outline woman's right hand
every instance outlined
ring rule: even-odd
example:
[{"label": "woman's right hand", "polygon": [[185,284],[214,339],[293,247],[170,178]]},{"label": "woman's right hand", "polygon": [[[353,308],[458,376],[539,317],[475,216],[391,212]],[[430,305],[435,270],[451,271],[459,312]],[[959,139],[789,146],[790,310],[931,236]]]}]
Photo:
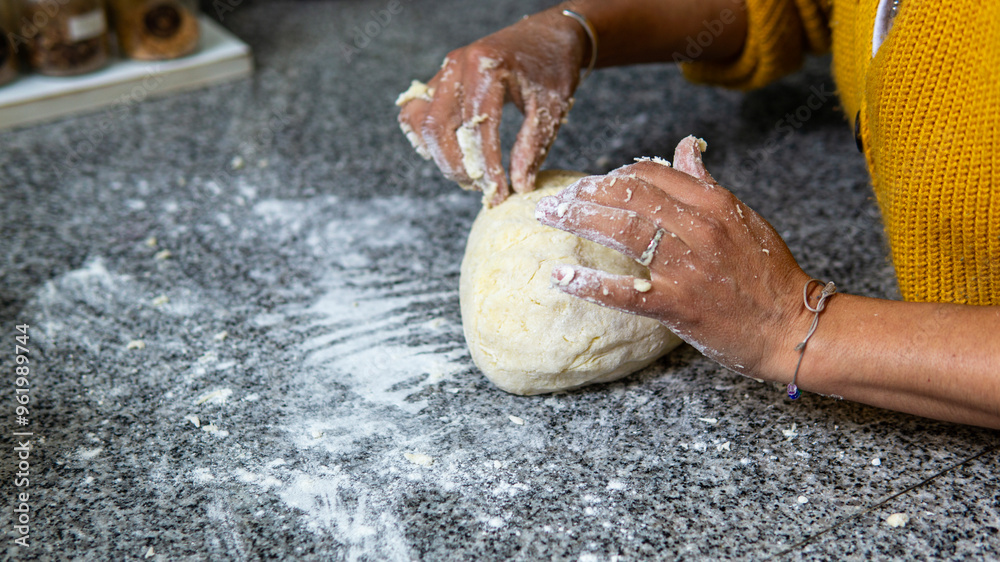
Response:
[{"label": "woman's right hand", "polygon": [[579,81],[579,72],[588,48],[588,39],[579,23],[554,9],[525,18],[515,24],[450,53],[439,71],[425,87],[417,81],[396,103],[401,106],[399,122],[408,139],[425,159],[433,159],[447,178],[457,182],[464,188],[482,190],[486,205],[499,205],[509,196],[510,189],[502,162],[499,129],[503,105],[511,100],[525,116],[510,156],[510,179],[515,192],[522,193],[534,189],[536,174],[573,102],[572,95]]}]

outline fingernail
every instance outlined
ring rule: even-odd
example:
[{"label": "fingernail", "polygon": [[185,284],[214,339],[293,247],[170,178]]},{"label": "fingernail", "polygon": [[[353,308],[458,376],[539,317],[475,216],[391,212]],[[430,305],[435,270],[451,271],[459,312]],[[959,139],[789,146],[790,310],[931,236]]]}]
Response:
[{"label": "fingernail", "polygon": [[575,271],[571,266],[565,265],[557,265],[553,267],[551,277],[554,284],[560,287],[567,287],[572,282],[575,275]]},{"label": "fingernail", "polygon": [[557,216],[560,202],[555,196],[548,196],[543,198],[536,204],[535,215],[536,220],[545,223],[550,217]]}]

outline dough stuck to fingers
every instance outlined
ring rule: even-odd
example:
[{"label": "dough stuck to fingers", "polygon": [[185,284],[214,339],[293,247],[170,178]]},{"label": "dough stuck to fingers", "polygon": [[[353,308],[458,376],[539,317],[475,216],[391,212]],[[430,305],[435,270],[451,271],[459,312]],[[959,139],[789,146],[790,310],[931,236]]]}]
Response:
[{"label": "dough stuck to fingers", "polygon": [[714,179],[708,172],[703,162],[702,155],[707,149],[707,144],[703,139],[692,136],[688,136],[680,141],[675,149],[674,162],[674,168],[711,184],[715,183]]},{"label": "dough stuck to fingers", "polygon": [[398,96],[395,105],[401,107],[405,105],[410,101],[416,99],[420,99],[428,102],[432,101],[434,93],[434,88],[430,88],[425,84],[417,80],[412,80],[409,88]]},{"label": "dough stuck to fingers", "polygon": [[[649,270],[622,254],[576,236],[538,223],[535,219],[535,207],[540,198],[557,193],[584,175],[572,172],[548,171],[539,173],[535,191],[513,195],[498,207],[482,209],[471,230],[461,271],[460,298],[465,336],[474,362],[497,387],[514,394],[532,395],[576,388],[587,384],[613,381],[641,369],[679,345],[682,341],[656,320],[617,311],[573,297],[552,286],[551,271],[556,264],[578,265],[648,281]],[[635,282],[635,291],[648,291],[647,282]]]}]

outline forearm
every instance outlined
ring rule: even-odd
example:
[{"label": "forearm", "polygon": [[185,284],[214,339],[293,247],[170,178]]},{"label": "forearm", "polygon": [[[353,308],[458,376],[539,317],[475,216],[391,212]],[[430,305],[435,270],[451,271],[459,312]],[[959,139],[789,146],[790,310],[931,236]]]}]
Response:
[{"label": "forearm", "polygon": [[[832,298],[820,318],[818,329],[806,348],[797,384],[804,390],[933,418],[1000,429],[1000,307],[982,307],[929,303],[909,303],[838,294]],[[783,356],[779,379],[783,382],[790,381],[798,351]],[[809,312],[798,323],[801,334],[792,337],[803,338],[813,317]]]},{"label": "forearm", "polygon": [[[571,0],[535,16],[548,19],[555,25],[580,26],[559,13],[564,9],[570,9],[587,17],[595,27],[599,42],[597,66],[602,67],[653,62],[675,61],[675,55],[688,56],[689,39],[697,40],[702,51],[696,60],[726,60],[737,56],[743,47],[746,35],[746,13],[743,0]],[[589,51],[585,54],[584,61],[589,62]]]}]

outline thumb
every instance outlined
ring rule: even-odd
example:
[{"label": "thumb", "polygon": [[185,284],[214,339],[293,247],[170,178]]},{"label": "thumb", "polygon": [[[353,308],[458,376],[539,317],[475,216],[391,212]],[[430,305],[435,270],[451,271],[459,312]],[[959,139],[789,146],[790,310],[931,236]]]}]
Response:
[{"label": "thumb", "polygon": [[702,153],[707,149],[707,143],[702,139],[690,135],[680,141],[675,150],[674,157],[674,168],[696,178],[712,184],[716,183],[713,177],[709,174],[704,165],[702,157]]}]

